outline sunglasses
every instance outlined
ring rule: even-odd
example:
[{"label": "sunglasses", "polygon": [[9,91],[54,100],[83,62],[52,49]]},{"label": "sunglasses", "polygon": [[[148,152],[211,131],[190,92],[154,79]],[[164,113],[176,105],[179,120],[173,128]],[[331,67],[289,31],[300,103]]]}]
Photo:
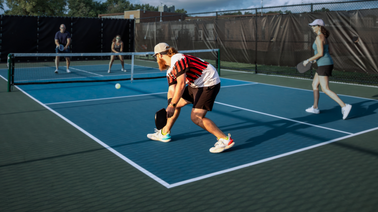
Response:
[{"label": "sunglasses", "polygon": [[122,38],[118,37],[116,39],[118,40]]}]

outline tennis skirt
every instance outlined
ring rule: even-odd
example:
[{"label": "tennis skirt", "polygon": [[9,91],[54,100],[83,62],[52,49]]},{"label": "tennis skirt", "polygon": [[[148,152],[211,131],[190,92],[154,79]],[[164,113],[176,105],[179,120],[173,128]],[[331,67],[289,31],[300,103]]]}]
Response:
[{"label": "tennis skirt", "polygon": [[318,69],[316,71],[319,76],[332,76],[333,65],[327,65],[325,66],[318,66]]}]

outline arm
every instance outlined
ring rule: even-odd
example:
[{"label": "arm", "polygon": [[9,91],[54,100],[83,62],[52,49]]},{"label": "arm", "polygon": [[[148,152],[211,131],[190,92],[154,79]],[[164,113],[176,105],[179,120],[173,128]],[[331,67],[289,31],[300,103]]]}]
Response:
[{"label": "arm", "polygon": [[[170,85],[168,90],[167,97],[168,100],[169,102],[170,103],[172,99],[174,95],[175,87],[176,89],[176,84],[171,84],[173,85]],[[169,101],[170,98],[171,100]]]},{"label": "arm", "polygon": [[113,42],[112,41],[111,50],[112,52],[117,53],[119,52],[115,51],[114,47],[115,43]]},{"label": "arm", "polygon": [[[167,110],[167,115],[168,117],[172,117],[174,115],[175,107],[173,107],[173,104],[177,104],[181,97],[185,89],[185,86],[186,74],[184,73],[177,77],[177,84],[173,86],[171,85],[169,88],[168,95],[168,99],[173,92],[173,94],[171,102],[168,106],[166,110]],[[171,90],[172,88],[172,92]]]},{"label": "arm", "polygon": [[124,46],[123,42],[121,43],[120,52],[123,52],[123,46]]},{"label": "arm", "polygon": [[54,40],[57,48],[59,45],[58,33],[58,31],[55,35]]},{"label": "arm", "polygon": [[67,43],[64,49],[65,50],[68,48],[71,43],[71,38],[67,38]]}]

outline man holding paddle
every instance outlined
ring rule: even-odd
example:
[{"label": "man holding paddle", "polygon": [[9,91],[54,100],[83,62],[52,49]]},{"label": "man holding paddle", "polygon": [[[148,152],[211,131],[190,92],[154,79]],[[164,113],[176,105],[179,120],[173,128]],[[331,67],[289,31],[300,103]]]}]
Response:
[{"label": "man holding paddle", "polygon": [[[56,50],[55,48],[56,53],[70,53],[70,49],[69,46],[71,43],[71,37],[70,33],[65,31],[66,30],[66,26],[63,24],[61,24],[60,27],[60,31],[58,31],[55,35],[55,40]],[[56,58],[55,62],[56,68],[55,73],[58,73],[59,65],[59,61],[60,57],[58,56],[56,56]],[[70,58],[65,56],[67,69],[66,68],[67,73],[70,73],[69,67],[70,63]]]},{"label": "man holding paddle", "polygon": [[[209,111],[211,111],[216,97],[220,89],[220,78],[215,68],[207,62],[199,58],[189,55],[178,53],[177,50],[165,43],[160,43],[155,46],[154,51],[160,70],[167,70],[167,77],[169,86],[167,95],[168,103],[166,110],[167,121],[162,126],[158,126],[154,133],[146,135],[150,139],[165,142],[171,141],[170,132],[180,113],[181,108],[188,104],[193,104],[191,115],[191,119],[194,123],[217,137],[217,141],[214,146],[208,150],[212,153],[220,153],[227,149],[231,148],[234,144],[230,134],[227,136],[216,126],[214,122],[204,116]],[[164,118],[165,112],[163,108],[161,116],[160,112],[157,113],[157,123],[161,122],[160,117]]]}]

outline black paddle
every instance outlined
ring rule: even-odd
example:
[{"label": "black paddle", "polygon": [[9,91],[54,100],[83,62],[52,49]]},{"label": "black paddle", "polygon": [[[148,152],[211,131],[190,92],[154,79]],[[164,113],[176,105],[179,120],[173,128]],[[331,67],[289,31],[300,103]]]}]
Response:
[{"label": "black paddle", "polygon": [[312,63],[309,62],[306,66],[303,65],[303,61],[299,63],[298,64],[296,67],[299,73],[304,73],[311,69]]},{"label": "black paddle", "polygon": [[155,117],[155,121],[156,129],[160,130],[161,129],[166,125],[167,121],[167,113],[165,108],[164,108],[160,109],[160,110],[156,112]]}]

